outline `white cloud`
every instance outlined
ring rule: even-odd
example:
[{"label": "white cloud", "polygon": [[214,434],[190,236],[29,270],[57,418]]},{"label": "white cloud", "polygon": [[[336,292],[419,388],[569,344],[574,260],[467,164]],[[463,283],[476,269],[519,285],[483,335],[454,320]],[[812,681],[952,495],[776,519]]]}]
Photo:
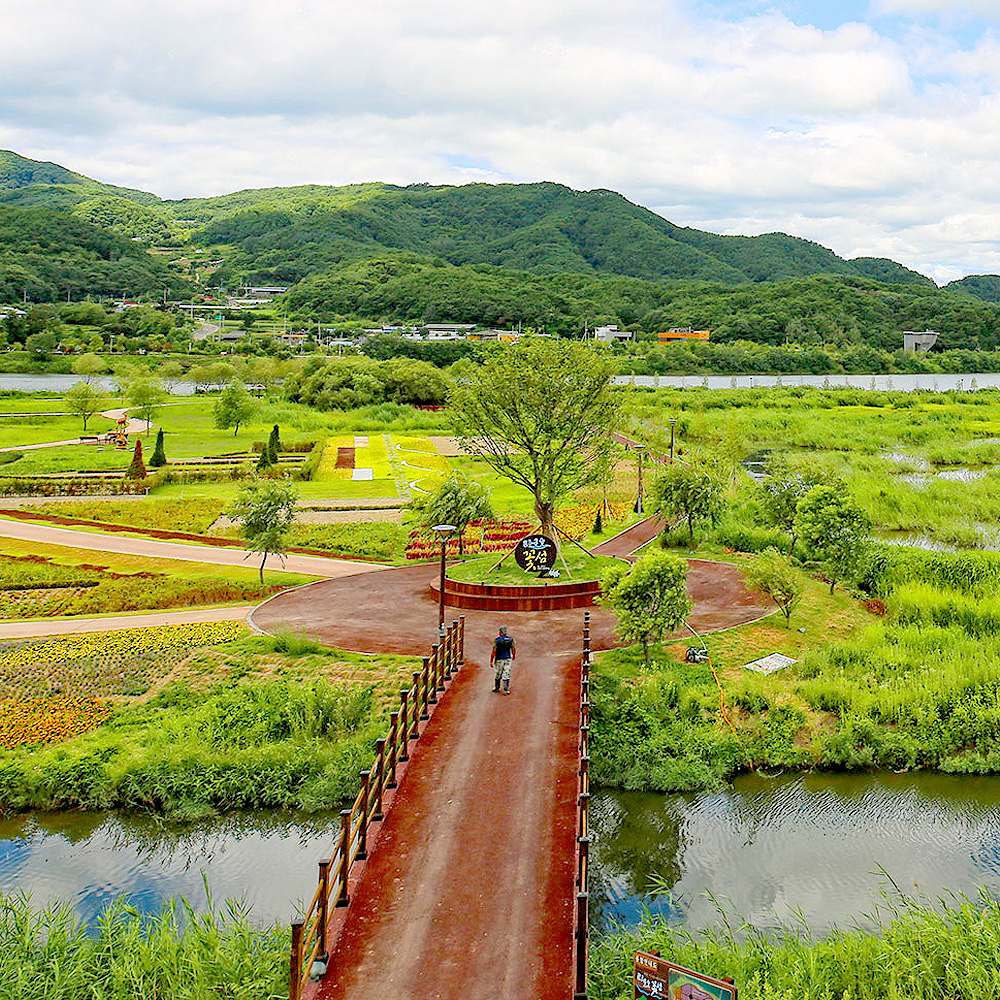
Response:
[{"label": "white cloud", "polygon": [[[773,13],[752,17],[697,17],[676,0],[627,0],[614,6],[594,0],[520,0],[472,4],[452,0],[292,1],[284,5],[228,0],[157,0],[150,7],[112,0],[88,7],[68,0],[40,0],[29,6],[0,0],[0,17],[19,44],[7,48],[0,66],[0,145],[107,180],[176,198],[280,184],[366,181],[465,183],[471,180],[556,180],[578,188],[609,187],[642,204],[659,206],[673,221],[736,232],[783,230],[823,242],[844,255],[881,254],[922,270],[1000,268],[1000,175],[998,43],[989,32],[969,45],[937,24],[894,38],[881,33],[879,20],[822,30]],[[954,12],[953,5],[922,0],[880,0],[884,13]],[[1000,0],[962,5],[970,13],[1000,12]]]}]

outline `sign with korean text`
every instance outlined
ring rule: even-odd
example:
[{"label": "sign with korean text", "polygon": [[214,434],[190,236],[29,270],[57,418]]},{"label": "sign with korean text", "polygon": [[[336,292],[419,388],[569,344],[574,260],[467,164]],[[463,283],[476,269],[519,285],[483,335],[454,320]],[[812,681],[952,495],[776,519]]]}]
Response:
[{"label": "sign with korean text", "polygon": [[546,536],[538,534],[522,538],[515,548],[514,554],[517,565],[527,572],[540,572],[553,566],[556,556],[556,547],[554,542]]},{"label": "sign with korean text", "polygon": [[634,1000],[737,1000],[737,991],[735,985],[685,968],[651,954],[636,952],[634,958]]}]

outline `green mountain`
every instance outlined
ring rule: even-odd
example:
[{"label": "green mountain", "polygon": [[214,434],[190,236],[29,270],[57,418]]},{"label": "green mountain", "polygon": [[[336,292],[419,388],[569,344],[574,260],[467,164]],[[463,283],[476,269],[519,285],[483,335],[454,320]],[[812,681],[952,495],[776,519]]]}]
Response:
[{"label": "green mountain", "polygon": [[456,266],[489,266],[541,274],[623,275],[651,280],[680,279],[735,284],[829,274],[867,278],[886,283],[932,285],[929,279],[891,261],[863,258],[848,261],[816,243],[779,233],[750,237],[717,235],[677,225],[609,190],[577,191],[555,183],[445,186],[418,184],[402,187],[379,183],[329,187],[315,185],[248,190],[211,198],[164,201],[149,193],[106,185],[51,163],[42,163],[0,151],[0,202],[60,208],[128,238],[157,244],[185,240],[226,259],[216,282],[294,283],[311,274],[386,252],[406,252],[437,258]]},{"label": "green mountain", "polygon": [[988,275],[970,275],[952,282],[945,286],[945,290],[972,296],[983,301],[993,303],[1000,303],[1000,275],[986,274]]},{"label": "green mountain", "polygon": [[61,300],[68,296],[78,300],[89,294],[101,296],[160,294],[166,288],[175,295],[189,291],[188,285],[162,259],[150,256],[136,243],[66,212],[43,207],[22,207],[0,204],[0,302]]}]

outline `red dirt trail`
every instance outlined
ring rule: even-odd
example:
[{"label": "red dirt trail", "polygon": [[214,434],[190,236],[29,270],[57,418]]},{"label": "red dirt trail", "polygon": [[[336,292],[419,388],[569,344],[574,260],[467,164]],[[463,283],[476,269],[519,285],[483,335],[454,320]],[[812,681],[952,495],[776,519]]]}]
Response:
[{"label": "red dirt trail", "polygon": [[[324,1000],[437,1000],[551,1000],[573,996],[574,859],[578,754],[578,691],[583,611],[551,612],[466,612],[466,662],[411,751],[412,758],[356,889],[327,973],[312,996]],[[319,582],[276,596],[253,611],[251,622],[267,631],[288,627],[344,649],[425,655],[436,634],[437,611],[428,587],[437,570],[425,565]],[[752,619],[768,610],[746,592],[734,567],[692,561],[690,580],[697,604],[690,620],[700,632]],[[488,654],[500,623],[506,625],[518,644],[509,697],[494,693]],[[605,611],[592,609],[592,645],[596,650],[614,645],[613,620]],[[614,549],[636,547],[652,529],[648,521],[636,526],[633,537],[615,539]]]}]

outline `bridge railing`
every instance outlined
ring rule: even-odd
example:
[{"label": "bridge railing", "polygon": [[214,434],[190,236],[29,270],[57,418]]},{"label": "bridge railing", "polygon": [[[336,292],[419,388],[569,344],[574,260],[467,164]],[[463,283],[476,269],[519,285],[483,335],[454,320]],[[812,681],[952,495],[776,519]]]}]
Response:
[{"label": "bridge railing", "polygon": [[367,859],[370,826],[385,819],[385,792],[397,788],[397,768],[409,760],[408,743],[419,738],[421,722],[428,720],[452,675],[464,665],[465,615],[447,627],[442,643],[433,644],[430,656],[423,657],[421,669],[414,671],[412,685],[400,691],[399,709],[391,712],[388,735],[376,741],[373,762],[369,768],[359,772],[359,789],[351,807],[340,812],[340,826],[329,857],[320,860],[317,890],[303,916],[292,921],[289,978],[289,1000],[300,1000],[303,988],[311,978],[322,978],[329,961],[330,942],[328,938],[331,908],[346,907],[350,901],[349,878],[353,864]]},{"label": "bridge railing", "polygon": [[574,986],[574,1000],[587,1000],[588,949],[589,929],[589,801],[590,795],[589,772],[590,675],[591,655],[590,612],[586,611],[584,617],[579,708],[579,755],[576,857],[576,890],[574,944],[575,957]]}]

